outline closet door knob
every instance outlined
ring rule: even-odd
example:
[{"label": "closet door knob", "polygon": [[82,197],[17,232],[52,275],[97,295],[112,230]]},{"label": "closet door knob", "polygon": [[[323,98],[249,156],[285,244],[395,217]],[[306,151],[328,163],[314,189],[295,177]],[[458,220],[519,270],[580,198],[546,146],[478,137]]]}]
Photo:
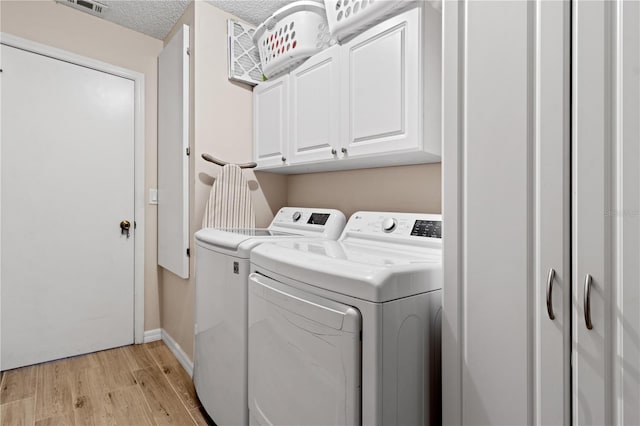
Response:
[{"label": "closet door knob", "polygon": [[590,297],[592,278],[590,274],[587,274],[585,278],[584,287],[584,299],[583,303],[584,305],[584,316],[586,328],[590,330],[593,329],[593,326],[591,318],[590,301]]},{"label": "closet door knob", "polygon": [[281,159],[282,162],[286,162],[286,157],[282,156]]},{"label": "closet door knob", "polygon": [[338,154],[337,153],[337,150],[334,148],[331,149],[331,154],[334,155]]},{"label": "closet door knob", "polygon": [[546,299],[547,311],[550,321],[555,319],[554,311],[553,313],[552,296],[553,283],[555,276],[555,271],[552,267],[549,271],[547,280],[546,291]]},{"label": "closet door knob", "polygon": [[346,147],[343,147],[341,150],[341,151],[343,154],[347,154],[348,151]]}]

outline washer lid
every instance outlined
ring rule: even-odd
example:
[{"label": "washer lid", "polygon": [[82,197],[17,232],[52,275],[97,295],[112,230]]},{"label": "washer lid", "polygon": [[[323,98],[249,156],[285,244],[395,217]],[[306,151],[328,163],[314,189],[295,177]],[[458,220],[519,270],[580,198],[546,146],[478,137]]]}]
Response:
[{"label": "washer lid", "polygon": [[442,288],[441,249],[392,244],[324,241],[301,239],[262,244],[251,252],[250,258],[253,264],[297,281],[338,293],[374,302],[383,302],[435,290]]},{"label": "washer lid", "polygon": [[283,232],[260,228],[254,229],[223,229],[205,228],[195,233],[196,244],[212,249],[221,248],[230,251],[240,252],[245,250],[249,250],[256,245],[264,242],[275,241],[279,238],[288,237],[300,237],[299,234]]}]

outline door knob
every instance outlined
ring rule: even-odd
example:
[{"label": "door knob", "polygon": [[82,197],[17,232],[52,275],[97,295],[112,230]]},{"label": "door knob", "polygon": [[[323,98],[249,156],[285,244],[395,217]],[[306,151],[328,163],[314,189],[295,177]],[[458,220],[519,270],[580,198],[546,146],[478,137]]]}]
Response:
[{"label": "door knob", "polygon": [[123,234],[124,236],[125,232],[128,239],[130,235],[130,222],[126,220],[122,220],[120,223],[121,233],[122,236]]}]

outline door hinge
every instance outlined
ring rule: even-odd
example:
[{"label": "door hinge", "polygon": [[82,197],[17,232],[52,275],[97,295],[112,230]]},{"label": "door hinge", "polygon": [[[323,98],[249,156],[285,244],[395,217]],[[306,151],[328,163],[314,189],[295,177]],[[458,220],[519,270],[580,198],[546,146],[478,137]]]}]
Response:
[{"label": "door hinge", "polygon": [[190,257],[190,250],[188,247],[186,250],[186,256],[189,257]]},{"label": "door hinge", "polygon": [[134,221],[134,229],[136,229],[137,225],[136,221]]},{"label": "door hinge", "polygon": [[186,49],[186,54],[190,56],[190,49],[188,46]]},{"label": "door hinge", "polygon": [[190,154],[190,149],[188,146],[186,149],[186,155],[189,156]]}]

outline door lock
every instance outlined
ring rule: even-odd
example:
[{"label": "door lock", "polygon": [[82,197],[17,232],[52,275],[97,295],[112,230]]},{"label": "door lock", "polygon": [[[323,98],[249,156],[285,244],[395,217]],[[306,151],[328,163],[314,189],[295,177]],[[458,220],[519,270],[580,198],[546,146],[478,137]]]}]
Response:
[{"label": "door lock", "polygon": [[124,220],[120,222],[121,235],[125,235],[126,233],[126,237],[129,238],[130,236],[130,229],[131,225],[129,221],[125,220]]}]

